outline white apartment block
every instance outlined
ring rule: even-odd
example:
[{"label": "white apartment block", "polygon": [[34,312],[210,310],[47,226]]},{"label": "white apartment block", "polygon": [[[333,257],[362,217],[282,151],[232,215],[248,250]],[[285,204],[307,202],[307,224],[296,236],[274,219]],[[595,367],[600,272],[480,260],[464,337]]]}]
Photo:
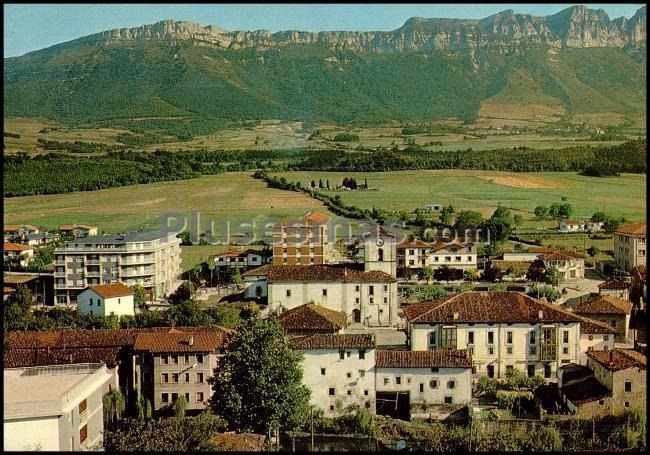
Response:
[{"label": "white apartment block", "polygon": [[69,451],[96,450],[101,447],[103,439],[103,396],[118,385],[116,369],[110,371],[104,364],[72,364],[53,366],[4,369],[4,415],[3,426],[4,451]]},{"label": "white apartment block", "polygon": [[369,334],[327,334],[322,333],[293,338],[294,348],[303,355],[302,365],[303,373],[303,382],[311,391],[310,403],[322,409],[326,416],[333,416],[350,412],[354,406],[366,407],[374,414],[375,408],[375,343],[374,336]]},{"label": "white apartment block", "polygon": [[646,222],[641,222],[623,226],[614,231],[614,257],[618,268],[627,272],[631,272],[637,265],[646,265]]},{"label": "white apartment block", "polygon": [[554,379],[558,368],[564,364],[577,363],[581,353],[580,319],[567,310],[535,299],[524,294],[513,292],[466,292],[431,301],[410,305],[404,309],[408,324],[408,333],[412,350],[451,349],[467,349],[472,357],[474,374],[505,379],[508,370],[517,369],[530,376],[540,375],[548,379]]},{"label": "white apartment block", "polygon": [[180,239],[174,234],[165,234],[159,231],[138,231],[129,233],[95,236],[76,239],[55,250],[54,270],[54,287],[57,304],[76,303],[77,295],[88,286],[120,282],[128,286],[139,284],[150,294],[152,299],[162,298],[175,290],[178,283],[177,278],[181,272],[181,260]]}]

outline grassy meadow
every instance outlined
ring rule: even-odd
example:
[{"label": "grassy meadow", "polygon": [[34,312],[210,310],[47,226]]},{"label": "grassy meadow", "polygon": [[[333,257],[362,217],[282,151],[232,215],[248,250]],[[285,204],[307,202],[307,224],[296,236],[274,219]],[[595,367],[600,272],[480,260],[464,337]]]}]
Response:
[{"label": "grassy meadow", "polygon": [[340,185],[344,177],[355,178],[359,184],[367,178],[369,186],[377,190],[359,191],[331,191],[330,194],[339,194],[344,202],[363,208],[379,207],[388,210],[403,210],[410,211],[434,203],[454,206],[456,210],[478,210],[485,216],[489,216],[499,204],[520,213],[526,218],[533,218],[534,206],[560,203],[563,196],[573,206],[575,217],[585,218],[597,211],[630,219],[645,219],[646,208],[645,175],[624,174],[619,177],[599,178],[581,176],[575,173],[548,172],[544,173],[519,173],[492,171],[452,170],[416,170],[378,173],[308,172],[286,172],[272,174],[283,176],[289,181],[300,181],[303,186],[310,184],[311,180],[329,180],[331,186]]}]

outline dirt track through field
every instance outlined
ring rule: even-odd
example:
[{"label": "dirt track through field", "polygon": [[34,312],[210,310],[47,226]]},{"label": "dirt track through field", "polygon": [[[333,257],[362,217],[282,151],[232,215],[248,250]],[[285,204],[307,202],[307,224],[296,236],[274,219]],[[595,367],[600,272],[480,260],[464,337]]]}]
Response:
[{"label": "dirt track through field", "polygon": [[495,184],[518,188],[525,188],[529,189],[540,188],[571,188],[571,186],[567,183],[543,177],[527,176],[478,175],[477,177]]}]

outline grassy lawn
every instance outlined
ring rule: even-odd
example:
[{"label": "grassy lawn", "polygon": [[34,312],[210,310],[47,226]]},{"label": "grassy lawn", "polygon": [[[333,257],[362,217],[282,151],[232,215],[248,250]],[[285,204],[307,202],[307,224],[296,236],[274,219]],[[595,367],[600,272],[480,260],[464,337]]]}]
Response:
[{"label": "grassy lawn", "polygon": [[419,170],[375,173],[349,172],[289,172],[277,173],[292,181],[299,181],[306,186],[313,180],[329,180],[331,186],[341,183],[344,177],[353,177],[361,184],[366,177],[370,186],[378,189],[374,191],[333,191],[329,194],[339,194],[344,202],[364,208],[378,207],[390,210],[413,210],[431,203],[452,204],[456,210],[476,210],[489,217],[498,204],[520,212],[528,219],[534,218],[533,211],[535,206],[562,202],[563,195],[574,208],[574,217],[585,218],[597,211],[603,211],[607,214],[626,217],[633,220],[645,218],[646,197],[645,193],[646,175],[625,174],[615,178],[597,178],[581,176],[575,173],[548,172],[544,173],[519,173],[492,171],[451,170]]},{"label": "grassy lawn", "polygon": [[185,216],[190,227],[192,213],[200,212],[200,227],[203,232],[211,219],[215,224],[215,231],[223,234],[227,222],[231,222],[231,233],[243,231],[236,226],[240,223],[256,223],[255,232],[264,233],[266,222],[275,222],[281,219],[299,217],[309,210],[317,210],[328,213],[322,203],[303,194],[267,188],[264,182],[252,178],[250,173],[241,172],[200,177],[196,179],[129,186],[93,191],[51,195],[30,196],[4,199],[5,223],[27,223],[53,230],[62,224],[75,223],[85,223],[98,226],[100,231],[111,233],[146,227],[159,228],[162,213],[177,213]]}]

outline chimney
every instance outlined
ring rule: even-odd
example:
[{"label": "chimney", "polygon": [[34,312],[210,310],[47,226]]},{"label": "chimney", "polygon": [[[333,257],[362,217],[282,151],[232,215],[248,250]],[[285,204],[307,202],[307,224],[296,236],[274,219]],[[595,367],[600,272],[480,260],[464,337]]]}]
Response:
[{"label": "chimney", "polygon": [[193,346],[194,342],[194,336],[192,335],[190,335],[188,342],[189,346]]},{"label": "chimney", "polygon": [[458,320],[459,318],[459,314],[458,312],[454,312],[453,314],[453,318],[454,320]]},{"label": "chimney", "polygon": [[538,313],[538,317],[540,320],[544,318],[543,310],[539,310]]},{"label": "chimney", "polygon": [[347,277],[347,268],[344,268],[344,277]]}]

